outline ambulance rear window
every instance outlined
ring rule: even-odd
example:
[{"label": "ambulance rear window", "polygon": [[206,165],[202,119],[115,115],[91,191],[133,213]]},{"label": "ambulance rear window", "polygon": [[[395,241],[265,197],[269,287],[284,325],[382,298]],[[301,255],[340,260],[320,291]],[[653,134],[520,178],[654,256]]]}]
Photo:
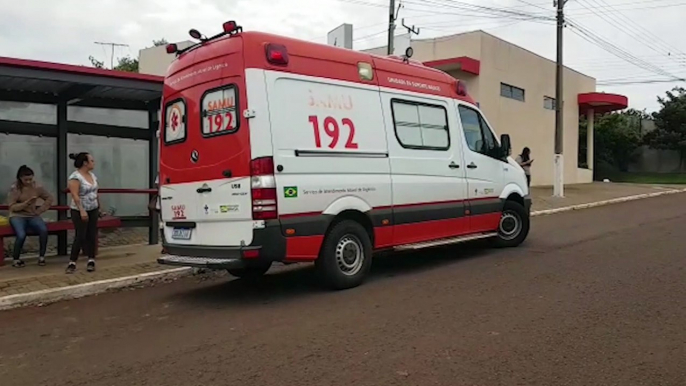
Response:
[{"label": "ambulance rear window", "polygon": [[165,127],[163,135],[165,145],[169,145],[185,141],[186,137],[186,125],[187,121],[186,116],[186,105],[183,99],[177,99],[169,102],[165,105]]},{"label": "ambulance rear window", "polygon": [[240,121],[237,112],[238,98],[236,85],[232,84],[218,88],[209,90],[202,96],[201,103],[202,109],[201,113],[202,123],[202,133],[204,137],[210,137],[227,134],[235,133],[239,128]]}]

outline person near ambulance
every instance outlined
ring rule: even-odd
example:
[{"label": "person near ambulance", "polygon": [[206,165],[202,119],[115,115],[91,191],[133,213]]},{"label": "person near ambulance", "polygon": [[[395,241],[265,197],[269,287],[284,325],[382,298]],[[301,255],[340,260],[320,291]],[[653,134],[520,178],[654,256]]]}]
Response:
[{"label": "person near ambulance", "polygon": [[[149,203],[148,208],[152,214],[154,212],[161,213],[161,206],[159,194],[154,194]],[[160,236],[161,240],[164,240],[164,232],[163,223],[160,219],[159,228]],[[154,188],[159,190],[159,175],[157,175],[154,185]],[[162,254],[166,254],[166,250],[163,245],[161,252]]]},{"label": "person near ambulance", "polygon": [[530,149],[527,147],[525,147],[520,155],[517,156],[516,161],[523,169],[525,173],[527,181],[527,186],[530,187],[531,179],[531,166],[534,160],[531,158]]}]

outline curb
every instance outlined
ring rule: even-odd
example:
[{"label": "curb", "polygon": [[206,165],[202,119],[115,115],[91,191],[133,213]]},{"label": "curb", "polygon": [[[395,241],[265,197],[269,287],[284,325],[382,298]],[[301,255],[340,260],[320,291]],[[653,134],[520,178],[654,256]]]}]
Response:
[{"label": "curb", "polygon": [[531,217],[543,216],[548,215],[571,211],[591,208],[613,204],[633,201],[637,200],[681,193],[685,193],[686,189],[673,189],[675,190],[670,190],[644,194],[623,197],[590,203],[569,206],[555,209],[543,210],[531,212]]},{"label": "curb", "polygon": [[99,294],[113,290],[136,286],[148,285],[159,282],[175,280],[183,277],[192,275],[194,271],[193,268],[183,267],[136,275],[93,282],[58,288],[44,290],[21,294],[11,295],[0,298],[0,311],[7,310],[15,308],[38,305],[40,306],[64,300],[76,299],[87,296]]},{"label": "curb", "polygon": [[[0,298],[0,311],[16,308],[36,305],[40,306],[65,300],[75,299],[87,296],[95,295],[118,289],[155,284],[156,282],[170,281],[189,276],[195,274],[195,268],[183,267],[136,275],[52,289],[43,290],[24,294],[11,295]],[[531,212],[531,217],[543,216],[625,202],[686,192],[686,188],[671,190],[625,197],[553,209],[536,211]]]}]

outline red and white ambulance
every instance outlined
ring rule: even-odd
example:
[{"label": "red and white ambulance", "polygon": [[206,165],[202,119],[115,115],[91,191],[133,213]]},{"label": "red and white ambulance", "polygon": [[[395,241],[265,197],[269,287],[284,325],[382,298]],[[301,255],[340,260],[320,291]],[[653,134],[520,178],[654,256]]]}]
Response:
[{"label": "red and white ambulance", "polygon": [[372,256],[378,252],[414,250],[486,238],[501,246],[518,246],[528,236],[530,200],[524,172],[511,158],[509,136],[497,137],[461,82],[444,73],[403,57],[384,57],[262,33],[244,31],[232,21],[223,24],[223,32],[181,51],[171,44],[166,50],[178,56],[169,68],[164,85],[160,162],[161,185],[160,190],[165,247],[169,254],[157,260],[162,264],[223,269],[241,278],[263,275],[273,263],[314,262],[324,284],[339,289],[359,286],[370,270]]}]

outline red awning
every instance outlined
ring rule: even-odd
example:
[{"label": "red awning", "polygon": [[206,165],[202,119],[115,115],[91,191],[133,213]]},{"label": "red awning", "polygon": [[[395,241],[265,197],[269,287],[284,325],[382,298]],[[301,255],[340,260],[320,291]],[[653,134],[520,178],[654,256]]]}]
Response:
[{"label": "red awning", "polygon": [[605,93],[594,92],[592,93],[584,93],[578,95],[578,101],[580,114],[586,114],[588,110],[593,109],[595,113],[599,113],[601,114],[624,109],[628,107],[628,98],[622,95]]},{"label": "red awning", "polygon": [[465,72],[471,74],[475,75],[479,75],[480,71],[480,61],[469,57],[464,56],[462,57],[458,57],[424,62],[423,64],[426,66],[442,70],[443,71],[453,71],[457,70]]}]

